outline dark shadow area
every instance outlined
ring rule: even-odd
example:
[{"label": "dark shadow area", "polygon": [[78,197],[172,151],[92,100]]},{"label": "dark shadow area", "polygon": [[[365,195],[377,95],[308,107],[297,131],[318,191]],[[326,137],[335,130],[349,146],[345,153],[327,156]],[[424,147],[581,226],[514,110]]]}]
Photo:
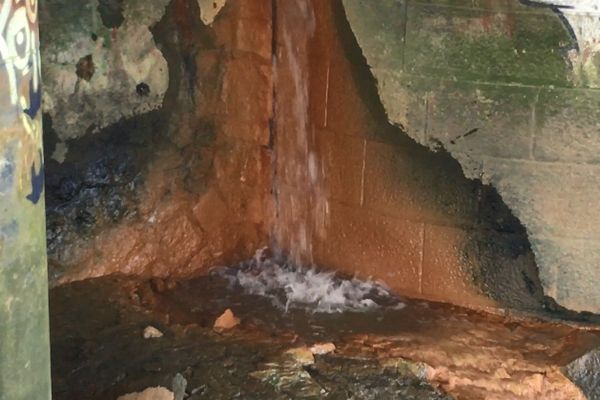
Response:
[{"label": "dark shadow area", "polygon": [[51,279],[59,277],[62,271],[61,262],[69,257],[70,244],[90,238],[97,232],[128,217],[134,217],[137,213],[140,191],[144,181],[145,167],[152,157],[152,137],[153,129],[160,120],[160,112],[153,112],[142,116],[123,121],[96,134],[88,134],[79,139],[68,141],[68,153],[64,162],[60,163],[51,158],[56,142],[51,119],[46,117],[44,123],[45,156],[46,162],[46,210],[48,255],[52,274]]}]

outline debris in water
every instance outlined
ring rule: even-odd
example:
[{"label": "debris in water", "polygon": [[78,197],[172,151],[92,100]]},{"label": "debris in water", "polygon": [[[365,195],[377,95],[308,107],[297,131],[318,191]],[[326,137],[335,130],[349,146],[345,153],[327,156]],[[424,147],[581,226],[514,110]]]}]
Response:
[{"label": "debris in water", "polygon": [[172,384],[172,389],[174,393],[174,400],[182,400],[184,399],[186,395],[187,381],[180,373],[177,373],[173,379]]},{"label": "debris in water", "polygon": [[310,351],[315,355],[325,355],[331,353],[335,351],[336,347],[333,343],[329,342],[330,343],[317,343],[312,346],[311,345]]},{"label": "debris in water", "polygon": [[163,333],[159,330],[153,326],[149,326],[144,329],[143,334],[144,339],[154,339],[163,337]]},{"label": "debris in water", "polygon": [[287,356],[296,364],[301,366],[314,364],[315,361],[313,353],[308,347],[298,347],[286,351],[285,354]]},{"label": "debris in water", "polygon": [[166,388],[162,387],[155,387],[146,389],[142,392],[134,393],[127,394],[119,397],[117,400],[174,400],[174,394]]},{"label": "debris in water", "polygon": [[372,281],[363,281],[356,278],[346,279],[339,277],[333,272],[320,271],[315,267],[309,268],[293,265],[287,262],[281,262],[266,256],[266,248],[258,251],[253,259],[243,263],[237,268],[219,268],[214,272],[229,281],[230,285],[240,287],[246,294],[260,295],[270,298],[275,306],[287,311],[291,308],[305,308],[317,313],[331,313],[351,311],[364,311],[371,310],[384,306],[400,309],[404,307],[403,303],[387,289],[380,284]]},{"label": "debris in water", "polygon": [[215,322],[213,328],[215,331],[220,332],[231,329],[235,327],[240,324],[240,319],[235,316],[231,309],[227,309]]},{"label": "debris in water", "polygon": [[419,379],[430,381],[433,381],[437,375],[442,376],[447,373],[447,369],[443,367],[437,370],[425,363],[413,361],[402,357],[392,357],[388,358],[384,358],[379,361],[383,368],[394,370],[404,375],[413,375]]}]

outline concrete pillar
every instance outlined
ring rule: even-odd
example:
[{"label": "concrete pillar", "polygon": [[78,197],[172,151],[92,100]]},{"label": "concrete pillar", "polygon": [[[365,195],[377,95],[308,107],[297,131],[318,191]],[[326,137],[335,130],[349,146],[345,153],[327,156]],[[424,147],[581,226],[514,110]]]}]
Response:
[{"label": "concrete pillar", "polygon": [[37,11],[37,0],[0,0],[0,400],[41,400],[50,399],[50,366],[48,306],[44,199],[44,185],[41,118],[41,92]]}]

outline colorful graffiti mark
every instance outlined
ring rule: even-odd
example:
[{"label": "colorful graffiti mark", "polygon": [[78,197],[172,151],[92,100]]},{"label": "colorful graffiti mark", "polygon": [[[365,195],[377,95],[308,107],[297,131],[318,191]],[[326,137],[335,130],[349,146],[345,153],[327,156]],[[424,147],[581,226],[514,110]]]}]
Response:
[{"label": "colorful graffiti mark", "polygon": [[[43,154],[41,150],[42,123],[40,114],[42,99],[39,41],[37,32],[38,18],[38,0],[0,0],[0,66],[0,79],[4,79],[8,90],[8,104],[2,101],[3,108],[12,108],[16,111],[18,122],[26,135],[19,138],[21,143],[19,151],[22,161],[15,174],[19,177],[19,187],[25,189],[25,180],[31,181],[32,191],[26,198],[33,203],[37,205],[43,191]],[[2,109],[0,112],[5,113],[10,110]]]},{"label": "colorful graffiti mark", "polygon": [[48,330],[49,325],[46,254],[42,140],[41,83],[38,29],[38,0],[0,0],[0,354],[0,399],[26,399],[51,400],[49,339]]}]

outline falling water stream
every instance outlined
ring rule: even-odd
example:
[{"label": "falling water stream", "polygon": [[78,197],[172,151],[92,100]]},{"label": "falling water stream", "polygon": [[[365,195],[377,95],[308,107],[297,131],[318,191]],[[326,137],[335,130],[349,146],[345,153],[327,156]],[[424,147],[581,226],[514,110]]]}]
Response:
[{"label": "falling water stream", "polygon": [[276,25],[277,49],[274,59],[275,87],[281,88],[275,98],[285,98],[285,102],[277,103],[275,111],[276,131],[278,159],[275,176],[274,189],[277,200],[277,217],[275,221],[275,248],[287,254],[291,262],[297,264],[310,264],[314,262],[313,246],[315,234],[323,236],[327,204],[323,179],[323,171],[315,149],[316,139],[314,126],[310,118],[309,89],[309,71],[308,42],[315,32],[315,16],[310,1],[300,0],[292,2],[278,2],[278,24]]}]

